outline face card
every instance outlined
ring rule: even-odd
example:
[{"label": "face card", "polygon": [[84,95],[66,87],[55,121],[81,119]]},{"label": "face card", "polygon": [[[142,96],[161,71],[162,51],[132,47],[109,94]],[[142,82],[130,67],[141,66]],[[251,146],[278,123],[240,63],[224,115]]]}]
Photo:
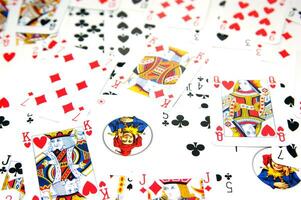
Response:
[{"label": "face card", "polygon": [[83,8],[88,9],[105,10],[114,10],[118,8],[120,6],[121,0],[70,0],[70,6]]},{"label": "face card", "polygon": [[164,43],[162,39],[152,35],[147,42],[147,49],[144,55],[134,69],[127,80],[126,78],[125,87],[134,92],[147,97],[158,103],[163,108],[171,108],[180,95],[184,90],[187,82],[191,81],[193,77],[197,72],[200,66],[204,65],[209,61],[205,51],[200,49],[194,50],[191,47],[191,52],[188,51],[189,47],[182,44],[174,45],[169,41]]},{"label": "face card", "polygon": [[23,0],[20,7],[18,19],[16,29],[17,32],[34,33],[48,34],[57,32],[61,24],[69,3],[69,0],[65,1],[58,0],[52,1],[46,1],[37,0],[33,1],[27,0]]},{"label": "face card", "polygon": [[287,189],[294,190],[293,188],[299,184],[301,180],[300,179],[300,173],[299,169],[293,167],[285,164],[285,165],[280,164],[276,162],[273,158],[274,156],[272,151],[271,148],[266,148],[261,150],[254,156],[253,161],[253,170],[255,174],[261,182],[265,184],[271,188],[276,190],[279,189],[283,190]]},{"label": "face card", "polygon": [[238,48],[249,49],[253,46],[256,41],[263,43],[275,44],[279,43],[284,26],[286,13],[288,12],[288,3],[285,1],[271,1],[267,0],[263,2],[261,1],[240,1],[236,0],[227,2],[224,14],[219,20],[217,30],[214,36],[215,38],[215,46],[222,47]]},{"label": "face card", "polygon": [[293,0],[291,3],[290,10],[288,15],[288,19],[292,20],[292,21],[297,23],[300,24],[301,22],[301,5],[300,1],[296,0]]},{"label": "face card", "polygon": [[213,87],[216,94],[220,94],[214,96],[214,104],[219,111],[216,115],[216,119],[213,126],[215,133],[215,140],[216,144],[238,146],[265,146],[275,144],[280,144],[286,141],[286,135],[287,131],[280,119],[277,118],[281,109],[276,107],[278,105],[275,99],[277,99],[276,93],[272,92],[276,88],[275,79],[270,77],[269,81],[265,80],[248,80],[226,81],[224,80],[220,82],[218,77],[214,77]]},{"label": "face card", "polygon": [[179,28],[190,29],[201,29],[205,24],[210,2],[209,0],[202,1],[196,0],[178,0],[174,1],[170,0],[159,0],[161,1],[152,2],[147,12],[147,20],[149,23],[160,24],[166,24],[167,26]]},{"label": "face card", "polygon": [[35,158],[38,181],[42,199],[47,198],[83,198],[89,196],[89,198],[98,198],[97,192],[91,159],[84,130],[73,128],[60,131],[57,131],[35,136],[33,137]]},{"label": "face card", "polygon": [[158,199],[193,199],[198,200],[205,199],[205,193],[203,183],[203,179],[194,177],[195,178],[159,178],[155,174],[154,176],[144,174],[140,175],[138,187],[139,191],[138,192],[140,199],[153,199],[151,200]]}]

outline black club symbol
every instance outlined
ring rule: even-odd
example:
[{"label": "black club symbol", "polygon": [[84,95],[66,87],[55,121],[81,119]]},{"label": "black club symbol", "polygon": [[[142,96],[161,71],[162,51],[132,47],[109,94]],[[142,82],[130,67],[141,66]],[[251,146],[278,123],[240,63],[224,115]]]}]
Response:
[{"label": "black club symbol", "polygon": [[17,174],[21,174],[19,175],[23,174],[22,165],[21,163],[16,163],[14,167],[10,168],[9,171],[12,175],[13,173],[16,178]]},{"label": "black club symbol", "polygon": [[4,166],[0,169],[0,173],[2,174],[8,171],[6,169]]},{"label": "black club symbol", "polygon": [[231,173],[230,175],[228,172],[225,176],[227,180],[230,180],[232,177]]},{"label": "black club symbol", "polygon": [[210,126],[210,116],[206,116],[204,121],[200,121],[202,122],[200,123],[202,127],[207,127],[208,129],[212,128]]},{"label": "black club symbol", "polygon": [[78,41],[83,42],[81,41],[85,41],[83,40],[88,37],[88,34],[80,33],[79,34],[75,34],[74,37],[78,39]]},{"label": "black club symbol", "polygon": [[85,20],[81,19],[79,22],[75,23],[75,26],[82,28],[89,26],[88,22],[87,24]]},{"label": "black club symbol", "polygon": [[206,147],[202,144],[198,144],[197,142],[193,142],[193,144],[189,144],[185,147],[189,150],[192,151],[192,155],[194,156],[198,156],[200,155],[200,151],[203,151],[205,148]]},{"label": "black club symbol", "polygon": [[182,128],[182,126],[188,126],[189,124],[190,123],[186,120],[185,120],[183,115],[179,115],[175,118],[177,119],[172,120],[172,124],[175,126],[179,126],[177,127]]},{"label": "black club symbol", "polygon": [[4,127],[4,126],[8,126],[10,123],[7,119],[6,121],[4,116],[0,116],[0,129]]},{"label": "black club symbol", "polygon": [[80,9],[76,14],[76,15],[84,17],[84,16],[88,16],[89,14],[90,13],[85,10],[87,9]]},{"label": "black club symbol", "polygon": [[96,25],[92,25],[89,29],[87,29],[88,32],[95,33],[100,32],[100,31],[99,27],[98,29]]},{"label": "black club symbol", "polygon": [[161,123],[165,126],[169,125],[169,122],[166,120],[165,120]]},{"label": "black club symbol", "polygon": [[193,96],[194,96],[192,92],[191,91],[186,95],[189,96],[191,98]]}]

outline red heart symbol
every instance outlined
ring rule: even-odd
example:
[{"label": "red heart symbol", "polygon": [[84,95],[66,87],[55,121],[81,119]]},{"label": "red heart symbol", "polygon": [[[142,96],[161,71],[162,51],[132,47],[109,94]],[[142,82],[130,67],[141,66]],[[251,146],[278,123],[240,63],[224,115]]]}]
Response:
[{"label": "red heart symbol", "polygon": [[219,84],[214,84],[214,87],[217,88],[219,87]]},{"label": "red heart symbol", "polygon": [[224,129],[220,126],[217,126],[216,130],[218,131],[222,131]]},{"label": "red heart symbol", "polygon": [[31,144],[30,142],[26,142],[28,143],[24,143],[24,145],[27,149],[28,148],[32,145]]},{"label": "red heart symbol", "polygon": [[37,58],[37,55],[32,55],[32,58],[35,59]]},{"label": "red heart symbol", "polygon": [[106,185],[106,183],[102,181],[99,183],[99,187],[105,187]]},{"label": "red heart symbol", "polygon": [[262,133],[260,133],[264,136],[274,136],[275,134],[275,133],[274,129],[269,126],[270,125],[265,125],[263,129],[262,128]]},{"label": "red heart symbol", "polygon": [[89,136],[93,135],[92,134],[92,130],[88,130],[90,131],[86,131],[86,134]]},{"label": "red heart symbol", "polygon": [[95,194],[97,191],[97,189],[94,184],[93,184],[89,181],[87,181],[84,186],[83,188],[83,192],[82,192],[84,196],[88,196],[91,192],[91,194]]},{"label": "red heart symbol", "polygon": [[44,147],[47,141],[47,137],[45,136],[43,136],[39,138],[37,137],[33,139],[33,143],[38,147],[41,149]]},{"label": "red heart symbol", "polygon": [[100,3],[103,4],[107,2],[109,0],[99,0]]},{"label": "red heart symbol", "polygon": [[10,52],[12,53],[4,53],[3,56],[6,61],[9,62],[15,57],[15,52]]},{"label": "red heart symbol", "polygon": [[241,2],[240,0],[239,5],[242,9],[248,7],[249,5],[249,3],[245,2]]},{"label": "red heart symbol", "polygon": [[9,107],[9,103],[7,99],[4,97],[0,100],[0,108],[8,108]]},{"label": "red heart symbol", "polygon": [[257,18],[259,15],[257,11],[255,10],[254,10],[250,12],[249,11],[248,16],[251,16]]},{"label": "red heart symbol", "polygon": [[279,127],[276,129],[280,132],[283,132],[284,130],[284,128],[283,127]]},{"label": "red heart symbol", "polygon": [[267,0],[269,4],[273,4],[274,3],[278,1],[276,0]]},{"label": "red heart symbol", "polygon": [[234,83],[233,81],[222,81],[222,85],[228,90],[229,90],[233,87]]},{"label": "red heart symbol", "polygon": [[270,20],[268,18],[264,18],[260,20],[259,23],[261,24],[270,25]]},{"label": "red heart symbol", "polygon": [[256,31],[256,35],[260,36],[261,35],[265,37],[266,35],[267,37],[267,31],[266,33],[265,29],[258,29],[260,30]]},{"label": "red heart symbol", "polygon": [[236,31],[240,30],[240,27],[238,23],[234,23],[230,25],[229,28],[231,29],[235,29]]},{"label": "red heart symbol", "polygon": [[273,12],[274,10],[274,8],[272,8],[264,7],[264,10],[266,14],[269,14]]},{"label": "red heart symbol", "polygon": [[243,20],[244,19],[244,15],[240,12],[238,13],[237,13],[233,16],[234,18]]},{"label": "red heart symbol", "polygon": [[35,195],[36,196],[33,196],[32,200],[39,200],[39,197]]}]

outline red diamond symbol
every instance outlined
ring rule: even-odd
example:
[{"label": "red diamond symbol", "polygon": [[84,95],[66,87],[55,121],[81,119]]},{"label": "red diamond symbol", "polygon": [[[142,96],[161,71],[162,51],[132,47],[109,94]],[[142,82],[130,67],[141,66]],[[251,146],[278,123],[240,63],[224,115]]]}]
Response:
[{"label": "red diamond symbol", "polygon": [[187,15],[181,18],[186,22],[192,19],[191,18],[189,15]]},{"label": "red diamond symbol", "polygon": [[290,55],[285,49],[281,51],[278,53],[284,58],[288,57]]},{"label": "red diamond symbol", "polygon": [[187,6],[186,5],[186,9],[189,11],[193,10],[195,7],[191,4]]},{"label": "red diamond symbol", "polygon": [[28,95],[31,96],[33,95],[33,92],[29,92]]},{"label": "red diamond symbol", "polygon": [[89,63],[89,64],[91,68],[92,69],[96,68],[100,66],[97,60],[96,61]]},{"label": "red diamond symbol", "polygon": [[139,190],[143,193],[147,192],[145,191],[147,190],[143,187]]},{"label": "red diamond symbol", "polygon": [[78,110],[83,111],[84,109],[84,107],[82,106],[78,108],[80,109]]},{"label": "red diamond symbol", "polygon": [[164,2],[160,4],[165,8],[170,6],[171,5],[167,2]]},{"label": "red diamond symbol", "polygon": [[183,3],[183,0],[177,0],[175,1],[178,5],[179,4]]},{"label": "red diamond symbol", "polygon": [[210,191],[212,189],[209,185],[205,187],[205,190]]},{"label": "red diamond symbol", "polygon": [[156,51],[158,52],[164,50],[164,48],[161,44],[160,46],[155,47]]},{"label": "red diamond symbol", "polygon": [[155,195],[160,191],[162,187],[155,181],[153,183],[149,188]]},{"label": "red diamond symbol", "polygon": [[86,81],[81,81],[83,82],[80,82],[76,84],[78,89],[79,90],[80,90],[84,89],[88,87],[86,83]]},{"label": "red diamond symbol", "polygon": [[153,92],[155,93],[155,97],[158,98],[162,96],[164,96],[164,94],[163,90],[161,90]]},{"label": "red diamond symbol", "polygon": [[35,102],[36,100],[37,105],[39,105],[43,103],[47,102],[45,95],[40,95],[42,96],[35,97]]},{"label": "red diamond symbol", "polygon": [[68,54],[64,56],[63,55],[65,62],[66,62],[70,61],[74,59],[72,54]]},{"label": "red diamond symbol", "polygon": [[163,12],[158,13],[157,15],[160,19],[166,17],[166,14]]},{"label": "red diamond symbol", "polygon": [[167,96],[170,98],[170,99],[174,97],[171,93],[170,95]]},{"label": "red diamond symbol", "polygon": [[71,103],[69,103],[62,106],[62,107],[64,111],[64,113],[67,113],[73,110],[74,110],[73,104]]},{"label": "red diamond symbol", "polygon": [[50,76],[50,79],[52,83],[57,81],[61,80],[59,73],[57,73],[55,74]]},{"label": "red diamond symbol", "polygon": [[285,38],[287,40],[291,38],[292,38],[291,34],[287,32],[282,34],[283,38]]},{"label": "red diamond symbol", "polygon": [[66,89],[64,88],[57,90],[56,93],[58,98],[59,98],[63,96],[67,95]]}]

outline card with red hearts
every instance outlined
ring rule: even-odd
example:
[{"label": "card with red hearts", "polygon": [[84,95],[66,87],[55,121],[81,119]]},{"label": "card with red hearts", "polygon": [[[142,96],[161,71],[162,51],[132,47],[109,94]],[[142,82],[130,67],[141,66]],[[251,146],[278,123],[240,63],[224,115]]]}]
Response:
[{"label": "card with red hearts", "polygon": [[99,192],[97,188],[92,159],[89,149],[84,127],[80,127],[74,128],[47,132],[42,134],[36,134],[32,132],[24,132],[20,135],[22,140],[26,140],[28,144],[31,148],[25,148],[26,160],[24,163],[25,185],[30,185],[31,189],[27,192],[27,197],[39,199],[53,199],[68,198],[73,199],[75,198],[82,199],[86,198],[91,199],[99,199]]},{"label": "card with red hearts", "polygon": [[243,1],[239,0],[236,0],[227,2],[224,14],[219,20],[217,29],[214,35],[214,45],[218,47],[239,48],[245,49],[249,49],[254,46],[254,42],[258,42],[271,44],[275,44],[280,42],[281,35],[283,30],[285,21],[285,17],[288,12],[288,2],[285,0],[258,0],[254,1],[246,0]]},{"label": "card with red hearts", "polygon": [[121,0],[71,0],[70,2],[70,6],[78,7],[83,8],[90,9],[107,10],[114,10],[118,8],[120,6]]},{"label": "card with red hearts", "polygon": [[212,122],[213,131],[212,132],[215,144],[225,146],[254,146],[283,145],[286,141],[288,132],[283,115],[283,110],[279,98],[280,86],[273,76],[263,80],[222,80],[216,75],[213,79],[212,87],[213,89],[212,102],[214,106],[215,112]]}]

